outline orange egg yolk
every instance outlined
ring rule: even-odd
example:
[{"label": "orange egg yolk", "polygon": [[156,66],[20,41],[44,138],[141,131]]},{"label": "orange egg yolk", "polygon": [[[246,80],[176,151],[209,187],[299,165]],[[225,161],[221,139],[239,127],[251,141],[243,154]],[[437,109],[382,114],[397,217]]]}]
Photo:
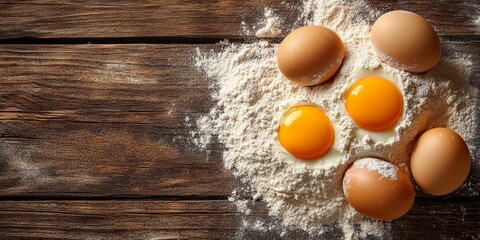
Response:
[{"label": "orange egg yolk", "polygon": [[332,124],[330,120],[322,110],[312,105],[304,105],[300,106],[296,106],[289,110],[282,120],[278,132],[278,138],[281,146],[291,154],[296,157],[303,160],[311,160],[316,159],[326,154],[332,146],[334,138],[334,132]]},{"label": "orange egg yolk", "polygon": [[403,111],[403,99],[402,95],[396,86],[390,81],[386,79],[378,77],[367,77],[357,82],[349,88],[346,94],[346,110],[350,116],[359,127],[371,131],[382,131],[392,128],[397,122],[401,116]]}]

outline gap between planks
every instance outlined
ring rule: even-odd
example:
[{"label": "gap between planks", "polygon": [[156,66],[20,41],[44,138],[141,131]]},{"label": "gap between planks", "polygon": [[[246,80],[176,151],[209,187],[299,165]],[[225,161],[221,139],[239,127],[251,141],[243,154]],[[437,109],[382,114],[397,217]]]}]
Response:
[{"label": "gap between planks", "polygon": [[[189,45],[195,44],[196,45],[209,45],[218,43],[226,40],[231,43],[250,43],[263,40],[276,44],[280,43],[286,35],[281,35],[283,36],[275,37],[261,38],[249,36],[239,36],[227,38],[215,37],[209,37],[205,38],[201,37],[138,37],[106,38],[22,38],[0,39],[0,44],[9,45],[68,45],[91,44],[101,45],[112,44],[124,45],[127,44],[166,44]],[[480,36],[476,35],[453,35],[455,36],[446,35],[440,37],[442,41],[466,43],[480,43]]]}]

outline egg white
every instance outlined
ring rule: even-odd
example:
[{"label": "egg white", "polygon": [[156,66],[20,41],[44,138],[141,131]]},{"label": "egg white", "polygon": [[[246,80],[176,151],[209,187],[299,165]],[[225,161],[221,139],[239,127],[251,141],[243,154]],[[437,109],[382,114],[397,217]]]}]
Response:
[{"label": "egg white", "polygon": [[[342,103],[340,107],[340,111],[347,116],[349,120],[353,123],[354,127],[353,131],[356,138],[363,139],[367,141],[372,141],[373,143],[382,142],[387,142],[394,139],[397,135],[396,129],[404,117],[405,107],[406,106],[404,93],[403,89],[404,89],[403,85],[400,80],[393,76],[385,72],[381,69],[357,69],[353,71],[351,76],[348,81],[346,88],[342,93]],[[395,125],[389,129],[381,131],[372,131],[366,130],[357,125],[353,120],[348,113],[346,109],[345,102],[345,94],[352,85],[358,81],[367,77],[371,77],[373,76],[381,77],[393,82],[402,95],[403,101],[404,101],[401,116]]]}]

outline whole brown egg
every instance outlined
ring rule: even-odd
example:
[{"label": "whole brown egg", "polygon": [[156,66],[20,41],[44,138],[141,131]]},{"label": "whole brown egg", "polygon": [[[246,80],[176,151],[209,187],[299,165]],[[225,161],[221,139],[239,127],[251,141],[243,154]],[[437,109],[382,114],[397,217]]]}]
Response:
[{"label": "whole brown egg", "polygon": [[432,26],[424,17],[411,12],[398,10],[389,12],[381,16],[374,24],[371,31],[371,41],[377,56],[383,62],[393,67],[407,72],[418,73],[424,72],[431,69],[440,61],[441,55],[441,45],[437,34]]},{"label": "whole brown egg", "polygon": [[403,171],[393,164],[376,158],[363,158],[354,162],[347,170],[343,179],[343,188],[346,199],[355,210],[368,217],[379,220],[391,220],[399,218],[408,212],[413,205],[415,198],[415,194],[412,182],[408,176]]},{"label": "whole brown egg", "polygon": [[469,173],[471,165],[471,156],[467,145],[461,136],[452,130],[447,128],[434,128],[423,133],[417,141],[415,145],[412,153],[410,162],[412,174],[417,184],[426,192],[433,195],[445,195],[457,189],[466,179]]},{"label": "whole brown egg", "polygon": [[303,86],[313,86],[325,82],[334,76],[342,64],[345,54],[345,49],[342,41],[338,35],[333,31],[323,26],[305,26],[291,32],[282,42],[278,47],[277,56],[278,65],[280,70],[286,78],[294,82]]}]

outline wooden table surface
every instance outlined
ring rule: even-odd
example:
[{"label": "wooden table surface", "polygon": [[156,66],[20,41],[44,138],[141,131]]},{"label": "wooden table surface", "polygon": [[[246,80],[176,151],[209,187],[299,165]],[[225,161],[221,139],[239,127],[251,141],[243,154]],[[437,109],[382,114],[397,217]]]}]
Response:
[{"label": "wooden table surface", "polygon": [[[219,40],[252,41],[256,36],[241,33],[241,21],[253,26],[266,7],[272,8],[285,19],[282,31],[289,32],[300,13],[294,6],[302,4],[300,0],[289,1],[287,5],[281,0],[198,0],[136,0],[107,1],[103,0],[54,0],[50,1],[0,0],[0,239],[233,239],[280,239],[280,230],[262,231],[240,229],[243,216],[227,198],[239,184],[228,171],[223,170],[221,143],[214,144],[210,155],[196,149],[189,139],[194,126],[185,123],[185,117],[194,119],[207,113],[214,103],[208,89],[209,79],[192,65],[197,47],[202,50],[219,49]],[[394,222],[391,232],[385,239],[480,239],[479,154],[474,152],[475,162],[467,185],[446,197],[418,196],[412,210],[404,217]],[[480,4],[479,0],[457,1],[386,1],[370,0],[373,6],[383,11],[402,9],[414,11],[428,18],[438,30],[446,54],[461,53],[472,55],[472,85],[480,86],[480,31],[479,20]],[[249,218],[268,220],[267,211],[262,202],[256,202]],[[306,239],[307,235],[299,231],[290,231],[283,239]]]}]

